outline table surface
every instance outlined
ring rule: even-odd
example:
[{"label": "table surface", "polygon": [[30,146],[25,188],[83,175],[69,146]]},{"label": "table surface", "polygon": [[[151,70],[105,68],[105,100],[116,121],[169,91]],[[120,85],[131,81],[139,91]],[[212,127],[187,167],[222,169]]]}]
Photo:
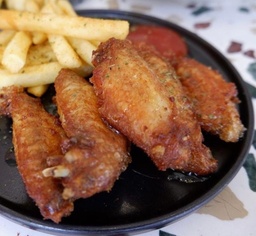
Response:
[{"label": "table surface", "polygon": [[[189,0],[181,0],[177,1],[167,0],[149,0],[145,1],[141,0],[101,0],[97,1],[93,0],[73,0],[74,7],[78,10],[85,9],[117,9],[142,13],[164,19],[177,24],[193,32],[206,40],[215,47],[225,56],[230,60],[247,84],[252,94],[252,98],[255,114],[256,108],[256,32],[256,2],[253,0],[237,0],[229,1],[217,0],[209,1],[199,0],[195,1]],[[256,139],[249,151],[246,162],[250,164],[252,171],[249,173],[247,168],[243,166],[233,180],[225,187],[223,191],[212,200],[200,209],[179,221],[162,228],[145,233],[139,234],[139,236],[171,236],[175,235],[179,236],[202,235],[213,236],[220,235],[231,236],[242,235],[251,236],[256,235],[255,225],[256,215],[256,164],[255,160],[256,156]],[[5,218],[0,215],[0,236],[44,236],[51,235],[32,230],[14,223]],[[233,47],[237,45],[240,47]]]}]

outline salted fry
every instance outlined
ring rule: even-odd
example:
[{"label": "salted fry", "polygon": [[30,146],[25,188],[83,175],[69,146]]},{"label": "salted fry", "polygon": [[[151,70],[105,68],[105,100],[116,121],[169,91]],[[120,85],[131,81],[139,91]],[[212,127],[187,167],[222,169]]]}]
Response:
[{"label": "salted fry", "polygon": [[77,15],[69,1],[65,0],[58,0],[58,2],[57,3],[60,8],[64,14],[71,16],[77,16]]},{"label": "salted fry", "polygon": [[40,6],[33,0],[26,0],[24,7],[25,10],[31,12],[39,12],[40,8]]},{"label": "salted fry", "polygon": [[4,30],[0,32],[0,45],[3,46],[7,44],[13,37],[15,35],[16,31],[12,30]]},{"label": "salted fry", "polygon": [[37,97],[41,97],[47,90],[49,86],[48,84],[43,84],[45,85],[41,85],[33,87],[29,87],[27,90],[27,92]]},{"label": "salted fry", "polygon": [[49,35],[48,38],[50,44],[56,56],[59,63],[65,67],[72,68],[76,68],[81,66],[82,64],[82,62],[79,57],[74,50],[63,36],[59,35]]},{"label": "salted fry", "polygon": [[[55,79],[57,76],[59,72],[63,67],[57,62],[50,62],[52,63],[48,63],[37,65],[24,67],[20,73],[12,73],[7,70],[3,69],[0,69],[0,90],[2,87],[13,86],[11,85],[21,86],[25,88],[38,86],[48,84],[54,83]],[[73,69],[76,73],[83,77],[90,75],[92,71],[92,67],[88,65],[84,65],[80,67]]]},{"label": "salted fry", "polygon": [[54,34],[66,36],[70,37],[81,38],[88,40],[105,41],[110,38],[113,37],[120,39],[124,39],[127,35],[129,30],[129,25],[128,21],[120,20],[100,19],[83,17],[77,16],[77,17],[62,15],[58,15],[38,13],[26,12],[22,12],[11,10],[0,10],[0,29],[9,29],[25,31],[34,31],[43,32],[47,34]]},{"label": "salted fry", "polygon": [[95,41],[90,41],[94,46],[98,47],[99,46],[101,42],[99,41],[93,40]]},{"label": "salted fry", "polygon": [[82,77],[86,77],[90,75],[91,75],[93,68],[91,65],[85,64],[80,67],[72,69],[72,70]]},{"label": "salted fry", "polygon": [[44,43],[47,39],[47,35],[45,33],[39,32],[33,32],[32,35],[32,40],[33,44],[39,44]]},{"label": "salted fry", "polygon": [[[4,86],[17,85],[27,88],[27,92],[39,97],[46,91],[48,84],[53,83],[60,69],[65,68],[69,68],[73,70],[81,76],[89,76],[92,72],[93,66],[91,62],[92,51],[96,50],[98,44],[112,37],[122,39],[127,36],[129,29],[129,22],[122,20],[111,20],[82,17],[78,16],[69,1],[65,0],[5,0],[6,5],[8,10],[0,9],[0,40],[0,60],[2,63],[0,66],[0,88]],[[93,42],[97,42],[96,46]]]},{"label": "salted fry", "polygon": [[6,5],[8,9],[13,9],[21,11],[24,10],[24,5],[25,7],[26,0],[5,0]]},{"label": "salted fry", "polygon": [[43,5],[45,0],[33,0],[39,5],[40,9]]},{"label": "salted fry", "polygon": [[[5,51],[5,47],[0,45],[0,61],[2,60],[4,49]],[[0,68],[4,66],[0,65]]]},{"label": "salted fry", "polygon": [[32,42],[30,35],[26,32],[20,31],[21,32],[17,32],[7,46],[3,54],[2,63],[7,69],[13,73],[19,72],[22,69],[26,62],[27,53],[30,46]]},{"label": "salted fry", "polygon": [[71,45],[82,59],[90,65],[92,65],[91,61],[92,53],[95,49],[96,51],[96,47],[88,41],[86,40],[75,38],[68,38],[68,42],[69,41]]},{"label": "salted fry", "polygon": [[[82,62],[77,54],[66,39],[66,38],[61,35],[55,35],[50,34],[48,37],[49,42],[56,56],[59,63],[65,67],[72,68],[76,68],[81,66]],[[58,14],[62,14],[62,13],[61,9],[57,6],[56,1],[51,0],[53,1],[48,1],[44,6],[42,10],[43,13],[54,14],[52,15]]]},{"label": "salted fry", "polygon": [[46,12],[46,8],[48,12],[46,13],[50,13],[58,15],[63,15],[64,13],[61,8],[57,5],[57,1],[51,0],[52,1],[48,1],[47,4],[44,5],[43,10],[42,12],[44,13]]},{"label": "salted fry", "polygon": [[[57,62],[57,59],[49,43],[47,42],[44,43],[39,45],[35,45],[31,46],[28,52],[27,57],[26,65],[24,66],[29,66],[36,65],[53,62]],[[0,47],[0,51],[1,53],[1,49]]]},{"label": "salted fry", "polygon": [[39,65],[24,67],[20,73],[12,73],[6,70],[0,70],[0,88],[15,85],[25,87],[30,87],[53,83],[58,73],[62,67],[58,62],[51,62],[53,63],[48,63]]}]

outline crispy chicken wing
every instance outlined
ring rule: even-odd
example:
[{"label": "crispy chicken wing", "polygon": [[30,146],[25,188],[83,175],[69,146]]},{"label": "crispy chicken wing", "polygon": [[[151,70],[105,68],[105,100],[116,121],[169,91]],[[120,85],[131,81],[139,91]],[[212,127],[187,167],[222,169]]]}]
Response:
[{"label": "crispy chicken wing", "polygon": [[[186,102],[183,102],[183,95],[179,93],[181,88],[176,79],[172,77],[169,69],[160,65],[152,68],[151,61],[144,60],[128,40],[121,40],[111,39],[100,45],[93,55],[93,63],[95,66],[91,80],[94,85],[94,88],[99,101],[99,110],[101,114],[110,124],[128,137],[133,142],[147,153],[160,170],[165,170],[168,168],[190,172],[194,172],[200,175],[204,175],[216,171],[217,165],[216,161],[212,157],[210,151],[201,143],[202,139],[199,128]],[[162,73],[169,79],[163,78],[165,82],[161,81]],[[170,91],[172,86],[176,91]],[[186,115],[191,115],[187,119]],[[167,83],[169,87],[166,89]],[[192,133],[196,130],[196,134]]]},{"label": "crispy chicken wing", "polygon": [[191,149],[190,153],[191,157],[189,161],[189,168],[191,172],[199,173],[203,170],[209,170],[209,172],[213,172],[217,169],[217,164],[216,160],[212,156],[210,151],[203,143],[203,137],[200,126],[197,120],[191,103],[187,97],[180,81],[173,67],[156,51],[144,44],[136,45],[137,52],[138,51],[140,56],[147,62],[149,66],[154,72],[156,76],[167,90],[169,98],[175,102],[175,116],[178,118],[172,121],[174,126],[179,127],[180,138],[186,137],[187,145],[189,145]]},{"label": "crispy chicken wing", "polygon": [[57,156],[62,154],[60,145],[65,136],[64,132],[56,118],[45,111],[39,99],[33,98],[22,92],[18,89],[14,87],[6,89],[1,96],[3,101],[7,101],[2,103],[3,113],[11,116],[13,120],[13,142],[18,169],[23,179],[28,194],[35,202],[39,208],[42,215],[45,219],[50,219],[57,223],[60,222],[61,218],[70,214],[73,209],[73,203],[62,198],[62,194],[63,188],[61,184],[58,180],[50,178],[44,178],[42,172],[47,166],[47,156]]},{"label": "crispy chicken wing", "polygon": [[69,139],[63,144],[63,148],[65,155],[59,166],[56,166],[57,170],[67,170],[66,174],[63,178],[62,182],[65,188],[62,196],[67,199],[87,198],[99,192],[110,190],[119,176],[127,167],[130,161],[128,149],[128,142],[126,138],[118,132],[111,129],[103,122],[98,112],[97,99],[92,87],[85,79],[79,76],[71,70],[63,69],[55,80],[56,100],[61,122],[64,129]]},{"label": "crispy chicken wing", "polygon": [[243,135],[245,128],[241,122],[239,114],[236,108],[236,103],[239,102],[236,89],[235,84],[226,82],[218,72],[190,58],[177,59],[176,70],[185,89],[192,102],[198,120],[202,128],[206,131],[218,135],[223,140],[227,142],[237,142]]}]

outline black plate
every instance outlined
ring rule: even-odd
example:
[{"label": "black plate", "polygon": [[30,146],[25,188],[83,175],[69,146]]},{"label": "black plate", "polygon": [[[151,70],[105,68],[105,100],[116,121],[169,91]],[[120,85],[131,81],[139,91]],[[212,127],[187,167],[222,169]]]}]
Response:
[{"label": "black plate", "polygon": [[189,48],[190,56],[220,71],[224,76],[226,80],[234,82],[237,86],[241,102],[238,108],[240,112],[242,121],[247,129],[244,138],[235,144],[225,143],[210,135],[205,135],[205,141],[219,162],[219,171],[207,179],[192,179],[192,184],[172,179],[177,175],[171,171],[162,172],[158,171],[141,150],[133,146],[132,151],[133,162],[121,176],[110,193],[100,193],[88,199],[78,200],[75,204],[75,211],[58,225],[50,221],[44,221],[37,208],[27,195],[20,176],[15,165],[10,132],[11,120],[4,117],[0,117],[0,153],[1,157],[0,172],[0,208],[1,214],[18,223],[38,230],[60,235],[111,234],[120,234],[143,231],[160,227],[180,219],[204,205],[221,191],[234,177],[242,165],[250,147],[253,134],[253,110],[250,97],[240,76],[230,63],[219,52],[206,42],[192,33],[174,24],[155,18],[135,13],[104,10],[88,10],[79,12],[79,14],[92,17],[113,18],[124,19],[136,24],[154,24],[168,27],[175,30],[184,37]]}]

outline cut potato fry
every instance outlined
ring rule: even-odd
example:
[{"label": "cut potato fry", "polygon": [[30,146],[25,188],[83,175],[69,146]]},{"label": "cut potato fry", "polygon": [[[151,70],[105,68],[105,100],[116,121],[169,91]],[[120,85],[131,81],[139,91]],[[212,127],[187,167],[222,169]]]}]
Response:
[{"label": "cut potato fry", "polygon": [[[0,62],[2,59],[5,48],[4,46],[0,46]],[[0,68],[3,67],[0,63]]]},{"label": "cut potato fry", "polygon": [[71,69],[74,71],[79,75],[82,77],[86,77],[91,75],[93,68],[92,66],[85,64],[81,66],[82,67]]},{"label": "cut potato fry", "polygon": [[39,65],[24,67],[20,73],[12,73],[6,70],[0,70],[0,88],[8,86],[15,85],[25,87],[30,87],[53,83],[60,70],[63,68],[58,62],[51,62],[53,63],[48,63]]},{"label": "cut potato fry", "polygon": [[[3,87],[15,85],[17,86],[21,86],[26,88],[29,87],[33,87],[48,84],[54,83],[55,79],[57,76],[59,72],[63,67],[57,62],[50,62],[52,63],[48,63],[37,65],[24,67],[20,73],[12,73],[4,69],[0,69],[0,89]],[[92,70],[92,67],[88,65],[84,65],[80,67],[73,69],[73,70],[81,76],[85,77],[91,74]]]},{"label": "cut potato fry", "polygon": [[129,31],[129,22],[122,20],[113,20],[82,17],[78,16],[68,0],[5,0],[7,10],[0,9],[0,40],[0,79],[0,87],[15,85],[27,88],[27,92],[39,97],[46,91],[48,84],[53,83],[59,71],[63,68],[68,68],[73,70],[81,76],[89,76],[92,72],[93,66],[91,62],[92,51],[96,49],[98,44],[112,37],[123,39],[126,37]]},{"label": "cut potato fry", "polygon": [[41,97],[47,90],[49,86],[48,84],[46,84],[42,85],[33,87],[29,87],[27,90],[27,92],[37,97]]},{"label": "cut potato fry", "polygon": [[38,12],[40,11],[40,7],[38,3],[33,0],[27,0],[25,1],[24,10],[31,12]]},{"label": "cut potato fry", "polygon": [[[59,63],[65,67],[70,68],[76,68],[81,66],[82,62],[79,57],[75,51],[71,46],[64,36],[60,35],[55,35],[49,34],[48,36],[48,40],[54,52]],[[54,0],[56,1],[51,0],[53,1],[48,1],[44,6],[42,10],[43,13],[52,14],[62,14],[62,10],[59,7],[56,2],[58,1]]]},{"label": "cut potato fry", "polygon": [[41,32],[32,32],[32,40],[33,44],[40,44],[44,43],[48,39],[46,34]]},{"label": "cut potato fry", "polygon": [[30,35],[26,32],[20,31],[15,34],[15,35],[6,47],[4,51],[2,59],[2,63],[10,72],[14,73],[18,72],[22,69],[26,62],[27,53],[30,46],[32,42]]},{"label": "cut potato fry", "polygon": [[6,5],[8,9],[13,9],[21,11],[24,10],[24,7],[26,3],[26,0],[5,0]]},{"label": "cut potato fry", "polygon": [[64,37],[60,35],[48,35],[48,39],[50,44],[51,45],[54,52],[58,61],[62,66],[70,68],[76,68],[81,66],[82,64],[82,62],[77,54]]},{"label": "cut potato fry", "polygon": [[64,13],[61,8],[57,5],[57,1],[56,0],[52,0],[50,1],[49,1],[45,4],[43,8],[42,13],[49,13],[59,15],[64,15]]},{"label": "cut potato fry", "polygon": [[0,45],[3,46],[9,43],[9,42],[14,36],[16,32],[17,31],[11,30],[4,30],[0,32]]},{"label": "cut potato fry", "polygon": [[77,15],[69,1],[65,0],[58,0],[57,4],[65,15],[73,16],[77,16]]},{"label": "cut potato fry", "polygon": [[39,5],[40,9],[43,5],[45,1],[46,0],[33,0]]},{"label": "cut potato fry", "polygon": [[[31,46],[28,52],[27,57],[26,65],[25,66],[39,65],[41,64],[53,62],[57,62],[57,59],[48,41],[44,43],[39,45],[35,45]],[[0,47],[0,51],[1,53],[1,49]]]},{"label": "cut potato fry", "polygon": [[67,16],[61,15],[48,14],[27,12],[22,12],[11,10],[0,10],[0,29],[9,29],[25,31],[34,31],[43,32],[47,34],[53,34],[67,36],[77,38],[82,38],[88,40],[104,41],[112,37],[120,39],[124,39],[127,35],[129,30],[129,25],[128,21],[120,20],[113,20],[92,18]]},{"label": "cut potato fry", "polygon": [[68,42],[69,41],[71,45],[82,59],[87,63],[92,66],[91,59],[92,55],[92,51],[95,50],[96,50],[96,46],[95,46],[88,41],[86,40],[75,38],[68,38]]}]

